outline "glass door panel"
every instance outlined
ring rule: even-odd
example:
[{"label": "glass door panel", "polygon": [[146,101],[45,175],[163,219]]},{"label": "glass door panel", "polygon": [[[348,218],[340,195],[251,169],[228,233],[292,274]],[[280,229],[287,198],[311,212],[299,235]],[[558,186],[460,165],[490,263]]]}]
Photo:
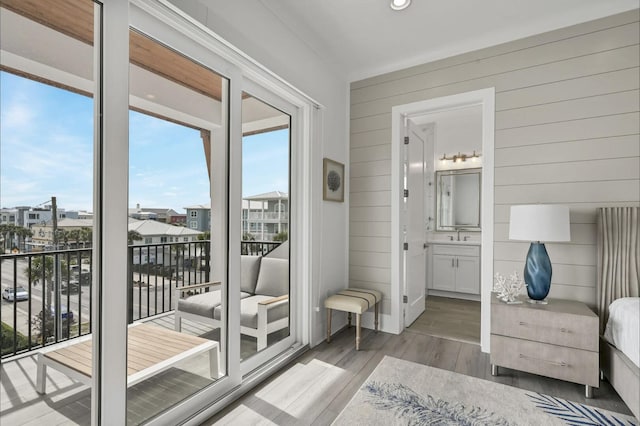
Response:
[{"label": "glass door panel", "polygon": [[242,93],[242,222],[240,308],[241,358],[244,361],[291,336],[290,271],[289,245],[290,223],[290,144],[291,116],[247,92]]},{"label": "glass door panel", "polygon": [[[51,367],[38,381],[38,353],[63,350],[62,346],[90,343],[92,334],[92,314],[96,307],[93,299],[94,271],[98,268],[93,259],[94,197],[94,178],[99,172],[94,166],[97,121],[95,115],[96,62],[94,34],[99,34],[101,5],[90,0],[70,0],[54,2],[3,0],[0,4],[0,199],[0,265],[2,299],[0,303],[2,374],[0,385],[0,415],[2,424],[18,424],[26,418],[36,423],[89,423],[91,418],[91,344],[82,353],[86,366],[79,383],[68,376],[62,367]],[[55,404],[49,402],[53,393],[66,396]]]},{"label": "glass door panel", "polygon": [[211,180],[212,154],[220,151],[216,146],[227,145],[226,133],[219,130],[227,128],[228,80],[221,75],[151,38],[132,30],[130,34],[130,86],[129,219],[129,303],[128,356],[152,372],[158,364],[166,367],[150,374],[142,373],[141,381],[127,388],[127,420],[129,424],[140,424],[213,384],[225,374],[226,357],[227,291],[224,285],[224,253],[220,250],[213,251],[211,241],[226,237],[226,228],[212,226]]}]

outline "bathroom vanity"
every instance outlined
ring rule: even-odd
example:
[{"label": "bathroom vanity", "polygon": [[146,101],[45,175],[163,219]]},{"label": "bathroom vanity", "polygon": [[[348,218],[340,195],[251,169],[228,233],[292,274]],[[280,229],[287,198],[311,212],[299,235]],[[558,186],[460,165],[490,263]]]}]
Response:
[{"label": "bathroom vanity", "polygon": [[428,235],[427,278],[427,289],[429,294],[479,300],[480,292],[480,259],[481,249],[480,242],[481,230],[480,223],[481,183],[481,168],[436,171],[436,230]]},{"label": "bathroom vanity", "polygon": [[480,247],[476,245],[448,244],[437,243],[430,245],[432,261],[432,289],[444,291],[480,295]]}]

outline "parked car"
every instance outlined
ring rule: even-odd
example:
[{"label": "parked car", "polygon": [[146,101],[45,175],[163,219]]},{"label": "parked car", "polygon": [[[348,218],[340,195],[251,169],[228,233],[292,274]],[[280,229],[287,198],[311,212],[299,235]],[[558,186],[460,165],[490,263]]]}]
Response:
[{"label": "parked car", "polygon": [[[65,319],[67,319],[73,323],[74,317],[73,311],[72,311],[65,306],[67,305],[61,305],[61,311],[60,318],[64,320]],[[51,316],[55,316],[55,312],[56,312],[55,306],[52,305],[50,309],[51,311]],[[39,312],[39,316],[41,319],[44,311]]]},{"label": "parked car", "polygon": [[28,292],[23,288],[23,287],[19,286],[15,288],[10,287],[3,290],[2,294],[2,298],[8,301],[23,301],[28,300],[29,296]]},{"label": "parked car", "polygon": [[65,293],[66,294],[67,292],[74,293],[78,293],[80,290],[80,284],[78,280],[73,279],[68,282],[62,280],[61,285],[61,290],[60,288],[61,293]]}]

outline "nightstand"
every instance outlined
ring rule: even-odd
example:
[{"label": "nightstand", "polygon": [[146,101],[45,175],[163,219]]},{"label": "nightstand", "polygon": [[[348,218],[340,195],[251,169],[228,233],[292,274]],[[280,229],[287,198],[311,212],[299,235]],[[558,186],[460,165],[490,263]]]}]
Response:
[{"label": "nightstand", "polygon": [[585,385],[585,397],[592,398],[592,387],[599,387],[599,324],[597,315],[582,302],[559,299],[548,299],[548,304],[530,304],[525,300],[523,304],[508,305],[498,299],[492,292],[490,358],[492,375],[498,375],[498,366],[510,368]]}]

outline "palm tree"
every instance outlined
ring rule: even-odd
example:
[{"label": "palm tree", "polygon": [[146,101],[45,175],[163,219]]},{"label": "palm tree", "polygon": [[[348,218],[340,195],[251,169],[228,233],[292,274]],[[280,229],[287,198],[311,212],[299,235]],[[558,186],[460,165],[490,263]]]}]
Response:
[{"label": "palm tree", "polygon": [[87,227],[83,227],[80,231],[80,239],[83,243],[83,247],[86,247],[87,242],[88,243],[92,244],[92,228]]},{"label": "palm tree", "polygon": [[[36,317],[32,321],[35,328],[39,330],[43,340],[47,337],[54,335],[55,331],[54,323],[55,324],[52,306],[53,303],[55,266],[56,261],[60,261],[59,271],[67,271],[66,262],[64,259],[59,259],[58,255],[42,255],[33,258],[25,272],[27,279],[35,285],[42,280],[45,288],[42,295],[45,299],[45,309]],[[66,320],[63,320],[62,329],[64,338],[66,333]],[[59,280],[63,277],[58,277]]]},{"label": "palm tree", "polygon": [[0,226],[0,235],[4,236],[3,254],[7,249],[11,249],[10,244],[13,238],[16,233],[21,228],[13,224],[4,224]]},{"label": "palm tree", "polygon": [[18,242],[19,242],[18,246],[19,249],[24,250],[24,247],[26,238],[31,238],[33,235],[33,233],[29,228],[19,227],[18,232],[17,230]]}]

